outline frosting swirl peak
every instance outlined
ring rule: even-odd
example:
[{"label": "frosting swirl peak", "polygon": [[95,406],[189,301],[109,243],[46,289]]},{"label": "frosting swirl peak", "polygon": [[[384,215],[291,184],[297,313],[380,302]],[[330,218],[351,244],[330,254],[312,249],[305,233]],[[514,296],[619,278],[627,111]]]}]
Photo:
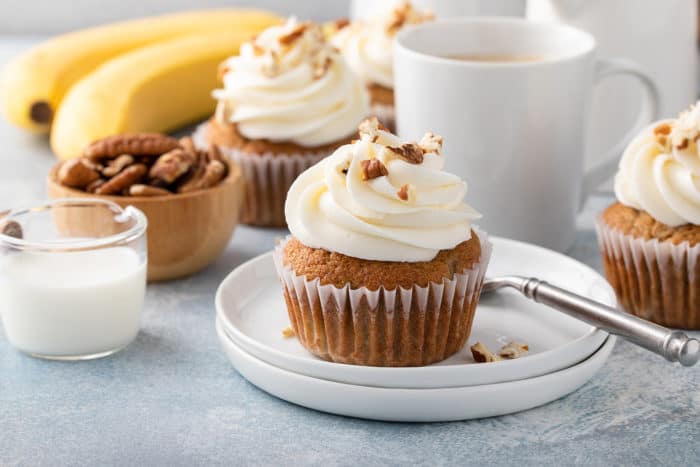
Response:
[{"label": "frosting swirl peak", "polygon": [[700,149],[697,142],[700,137],[700,106],[696,104],[678,118],[659,121],[648,127],[631,142],[623,154],[615,181],[615,193],[620,203],[645,211],[658,221],[672,227],[690,223],[700,226]]},{"label": "frosting swirl peak", "polygon": [[385,129],[373,118],[360,124],[360,139],[351,144],[340,147],[335,153],[309,169],[297,178],[287,194],[285,213],[290,232],[305,245],[368,260],[415,262],[432,260],[442,249],[450,249],[471,238],[471,222],[482,216],[463,201],[468,185],[457,176],[443,171],[442,138],[429,133],[418,143],[404,143]]},{"label": "frosting swirl peak", "polygon": [[426,11],[422,12],[415,9],[407,0],[394,7],[386,14],[373,21],[367,22],[356,22],[340,28],[332,39],[333,44],[340,48],[353,71],[359,75],[366,83],[378,84],[384,87],[393,89],[393,63],[392,44],[394,36],[403,26],[411,24],[418,24],[433,19],[433,13]]},{"label": "frosting swirl peak", "polygon": [[221,66],[223,88],[214,91],[213,95],[218,101],[217,118],[236,124],[240,133],[249,139],[265,139],[276,142],[288,141],[307,147],[319,146],[339,141],[351,134],[356,126],[368,113],[369,98],[361,83],[353,74],[338,51],[326,41],[319,25],[309,22],[299,22],[292,17],[283,25],[270,27],[256,37],[241,45],[240,54],[226,60]]}]

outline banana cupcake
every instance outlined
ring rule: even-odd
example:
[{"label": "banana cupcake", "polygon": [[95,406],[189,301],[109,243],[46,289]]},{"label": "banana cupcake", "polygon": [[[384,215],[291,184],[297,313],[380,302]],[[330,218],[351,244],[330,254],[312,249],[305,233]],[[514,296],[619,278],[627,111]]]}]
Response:
[{"label": "banana cupcake", "polygon": [[420,366],[443,360],[462,348],[469,335],[491,249],[486,234],[473,228],[471,223],[481,215],[463,202],[468,186],[458,177],[443,170],[442,139],[429,133],[418,143],[405,143],[384,129],[374,117],[360,125],[359,140],[339,148],[331,156],[304,172],[293,184],[286,201],[285,212],[291,235],[275,249],[274,258],[292,326],[300,342],[308,351],[325,360],[350,364],[380,366]]},{"label": "banana cupcake", "polygon": [[659,121],[646,129],[632,141],[624,153],[615,180],[615,190],[617,201],[606,209],[597,221],[597,229],[606,277],[613,287],[622,307],[628,312],[670,327],[700,330],[700,153],[698,143],[700,136],[700,108],[697,104],[676,119]]},{"label": "banana cupcake", "polygon": [[285,226],[284,202],[287,191],[296,177],[306,169],[349,141],[357,126],[369,113],[369,97],[362,83],[352,72],[339,52],[326,41],[320,27],[310,22],[299,22],[292,17],[284,25],[271,27],[241,46],[239,55],[228,59],[220,67],[223,87],[212,92],[218,103],[215,115],[195,132],[194,138],[199,146],[216,145],[241,166],[247,181],[247,193],[242,215],[243,223],[265,226]]},{"label": "banana cupcake", "polygon": [[340,21],[336,23],[336,30],[331,39],[332,43],[342,51],[343,55],[354,72],[358,74],[366,84],[371,96],[371,108],[372,114],[378,117],[380,122],[392,130],[395,130],[395,119],[393,81],[393,58],[392,47],[393,39],[400,29],[408,25],[417,24],[434,19],[433,13],[426,11],[419,11],[413,8],[410,2],[406,1],[397,5],[387,12],[368,22],[352,22]]}]

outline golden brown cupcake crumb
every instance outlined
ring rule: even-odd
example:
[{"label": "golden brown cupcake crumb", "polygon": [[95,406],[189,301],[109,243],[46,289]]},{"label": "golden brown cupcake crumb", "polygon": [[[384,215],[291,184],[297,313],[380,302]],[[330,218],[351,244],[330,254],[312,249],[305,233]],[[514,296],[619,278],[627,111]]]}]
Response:
[{"label": "golden brown cupcake crumb", "polygon": [[307,247],[295,238],[291,238],[284,247],[283,256],[283,264],[291,266],[295,274],[304,276],[309,280],[320,278],[322,284],[332,284],[339,288],[349,283],[352,288],[366,287],[373,291],[383,286],[387,289],[394,289],[398,286],[409,288],[416,284],[422,287],[427,286],[429,282],[441,283],[444,278],[450,279],[456,274],[470,268],[479,261],[481,254],[481,245],[478,237],[473,230],[471,239],[461,243],[451,250],[441,250],[433,260],[425,262],[393,262],[364,260],[325,250]]},{"label": "golden brown cupcake crumb", "polygon": [[647,213],[617,202],[608,207],[603,213],[602,217],[605,223],[610,227],[626,235],[630,235],[636,238],[643,238],[648,240],[655,239],[662,241],[669,241],[674,244],[679,244],[687,241],[692,246],[700,242],[700,226],[690,224],[686,224],[675,227],[671,227],[656,220]]}]

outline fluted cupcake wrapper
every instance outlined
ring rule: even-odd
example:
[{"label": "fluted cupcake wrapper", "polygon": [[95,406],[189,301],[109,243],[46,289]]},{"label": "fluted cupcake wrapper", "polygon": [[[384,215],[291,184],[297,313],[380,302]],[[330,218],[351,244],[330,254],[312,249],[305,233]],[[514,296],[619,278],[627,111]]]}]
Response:
[{"label": "fluted cupcake wrapper", "polygon": [[371,105],[370,114],[375,117],[386,127],[393,133],[396,133],[396,128],[395,107],[391,105],[375,103]]},{"label": "fluted cupcake wrapper", "polygon": [[669,327],[688,329],[700,329],[700,244],[691,247],[687,241],[679,244],[653,239],[649,240],[627,235],[608,226],[600,217],[596,222],[596,231],[601,249],[605,275],[612,286],[624,311]]},{"label": "fluted cupcake wrapper", "polygon": [[[252,153],[230,148],[220,148],[221,153],[235,162],[241,169],[246,181],[246,190],[241,215],[241,223],[260,226],[279,227],[286,226],[284,207],[287,193],[293,182],[301,173],[329,155],[327,152],[314,152],[289,154],[267,153]],[[192,136],[195,146],[203,149],[209,147],[207,135],[209,122],[205,122],[196,129]]]},{"label": "fluted cupcake wrapper", "polygon": [[341,288],[328,284],[322,285],[318,278],[311,280],[296,274],[289,265],[283,265],[282,252],[287,239],[276,247],[273,256],[276,268],[280,278],[291,324],[299,341],[308,351],[325,360],[341,363],[377,366],[414,366],[427,365],[448,358],[464,346],[470,333],[492,247],[485,233],[477,231],[482,247],[481,258],[473,267],[439,283],[432,282],[424,287],[370,290],[364,287],[351,290],[349,284]]}]

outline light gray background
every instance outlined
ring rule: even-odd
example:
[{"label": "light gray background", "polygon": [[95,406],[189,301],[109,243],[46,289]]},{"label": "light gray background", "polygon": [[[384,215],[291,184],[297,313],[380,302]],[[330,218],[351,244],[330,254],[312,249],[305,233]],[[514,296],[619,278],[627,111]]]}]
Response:
[{"label": "light gray background", "polygon": [[[320,20],[348,16],[350,0],[0,0],[0,33],[38,34],[63,32],[82,27],[118,20],[175,11],[219,7],[244,6],[274,10],[285,15],[293,14],[301,18]],[[375,0],[379,3],[387,0]]]}]

